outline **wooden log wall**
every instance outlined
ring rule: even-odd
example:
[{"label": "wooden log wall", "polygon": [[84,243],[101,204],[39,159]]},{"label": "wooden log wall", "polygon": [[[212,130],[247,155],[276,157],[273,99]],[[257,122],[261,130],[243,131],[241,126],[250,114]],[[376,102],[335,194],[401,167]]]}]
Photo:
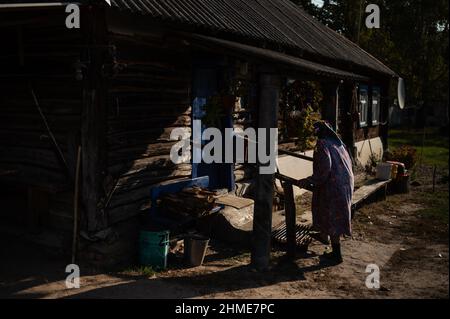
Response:
[{"label": "wooden log wall", "polygon": [[[30,13],[9,12],[0,14],[0,35],[2,42],[0,53],[0,168],[15,171],[15,174],[3,179],[3,183],[13,183],[22,187],[36,187],[45,191],[49,197],[49,211],[47,225],[57,228],[70,228],[72,215],[71,176],[75,171],[76,148],[79,142],[80,117],[82,93],[82,82],[76,80],[74,64],[80,57],[82,38],[79,31],[75,29],[70,30],[65,27],[63,13],[39,12]],[[66,162],[68,169],[63,165],[34,101],[30,86],[31,86]]]},{"label": "wooden log wall", "polygon": [[182,127],[190,132],[191,124],[191,58],[188,51],[168,45],[164,35],[144,39],[112,32],[109,39],[116,48],[116,63],[120,70],[111,80],[109,92],[109,109],[107,135],[108,173],[111,178],[114,191],[108,206],[108,216],[110,225],[130,218],[139,214],[142,208],[148,207],[151,186],[166,180],[189,177],[191,173],[191,164],[174,165],[170,159],[170,151],[175,142],[170,140],[170,134],[174,128]]}]

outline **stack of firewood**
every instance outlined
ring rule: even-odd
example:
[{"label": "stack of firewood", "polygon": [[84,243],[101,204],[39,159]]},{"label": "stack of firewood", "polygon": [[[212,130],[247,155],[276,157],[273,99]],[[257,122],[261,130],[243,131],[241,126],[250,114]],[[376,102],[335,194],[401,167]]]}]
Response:
[{"label": "stack of firewood", "polygon": [[209,215],[218,205],[215,203],[216,199],[224,194],[220,192],[214,192],[198,187],[194,187],[190,188],[187,188],[180,192],[175,194],[167,194],[162,196],[158,201],[158,206],[162,208],[167,213],[178,214],[197,218]]}]

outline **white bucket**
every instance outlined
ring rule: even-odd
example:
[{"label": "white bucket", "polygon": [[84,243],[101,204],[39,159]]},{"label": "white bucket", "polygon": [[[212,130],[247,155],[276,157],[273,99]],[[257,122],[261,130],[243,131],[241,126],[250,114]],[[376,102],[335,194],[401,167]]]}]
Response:
[{"label": "white bucket", "polygon": [[394,165],[387,163],[381,163],[377,165],[376,179],[383,180],[385,181],[391,179],[392,173],[392,166]]}]

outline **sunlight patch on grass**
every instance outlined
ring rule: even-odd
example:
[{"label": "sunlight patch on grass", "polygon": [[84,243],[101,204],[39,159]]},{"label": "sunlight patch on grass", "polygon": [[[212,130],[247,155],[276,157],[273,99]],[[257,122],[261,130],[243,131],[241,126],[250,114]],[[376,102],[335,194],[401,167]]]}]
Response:
[{"label": "sunlight patch on grass", "polygon": [[449,195],[448,191],[444,191],[428,192],[421,192],[417,194],[417,201],[423,204],[425,208],[417,212],[424,217],[426,217],[440,220],[448,224],[449,220]]},{"label": "sunlight patch on grass", "polygon": [[143,276],[148,277],[152,277],[154,276],[159,272],[150,266],[133,266],[122,271],[122,273],[127,274]]},{"label": "sunlight patch on grass", "polygon": [[437,129],[433,128],[427,128],[424,135],[424,130],[404,130],[392,129],[389,133],[389,148],[396,148],[405,145],[410,145],[417,149],[418,160],[418,164],[421,164],[433,166],[435,165],[441,168],[448,168],[449,162],[449,137],[438,134]]}]

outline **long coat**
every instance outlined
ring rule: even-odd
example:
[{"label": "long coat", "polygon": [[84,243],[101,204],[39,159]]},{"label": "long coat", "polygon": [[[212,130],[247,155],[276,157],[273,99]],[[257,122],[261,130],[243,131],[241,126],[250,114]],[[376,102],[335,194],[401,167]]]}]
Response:
[{"label": "long coat", "polygon": [[313,186],[313,198],[312,202],[313,224],[314,228],[330,236],[351,235],[351,205],[354,187],[354,177],[352,169],[352,161],[344,145],[336,139],[330,138],[318,139],[314,155],[313,170],[313,175],[307,179]]}]

